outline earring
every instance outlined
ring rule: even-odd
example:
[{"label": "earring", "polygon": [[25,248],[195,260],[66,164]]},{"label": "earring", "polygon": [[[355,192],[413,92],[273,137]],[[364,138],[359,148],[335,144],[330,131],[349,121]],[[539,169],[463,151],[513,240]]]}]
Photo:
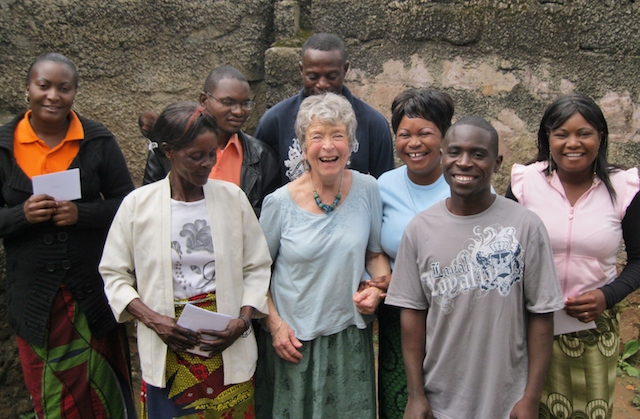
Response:
[{"label": "earring", "polygon": [[554,169],[553,160],[552,156],[551,151],[549,151],[548,166],[548,182],[551,183],[551,178],[553,177]]},{"label": "earring", "polygon": [[27,104],[30,104],[30,98],[28,94],[25,94],[25,100]]}]

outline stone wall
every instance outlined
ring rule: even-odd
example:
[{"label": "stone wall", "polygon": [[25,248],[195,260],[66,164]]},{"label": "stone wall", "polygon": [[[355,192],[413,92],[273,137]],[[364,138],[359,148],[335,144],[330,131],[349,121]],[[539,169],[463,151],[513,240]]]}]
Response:
[{"label": "stone wall", "polygon": [[[147,149],[135,123],[141,110],[159,111],[175,100],[195,100],[210,68],[227,63],[238,67],[250,81],[258,106],[247,124],[250,133],[266,108],[300,89],[299,48],[303,39],[314,31],[335,32],[345,40],[352,65],[346,81],[352,91],[388,116],[392,97],[410,86],[446,90],[456,101],[456,117],[472,114],[484,116],[498,129],[506,161],[494,184],[499,192],[504,190],[511,163],[527,161],[534,153],[534,134],[544,109],[557,95],[582,91],[594,97],[607,115],[611,134],[611,161],[630,166],[638,166],[640,153],[640,22],[640,2],[629,0],[468,0],[360,0],[241,0],[110,0],[0,0],[0,113],[0,119],[24,111],[24,80],[29,63],[40,54],[54,49],[65,54],[76,63],[80,76],[80,88],[75,107],[81,114],[103,122],[116,134],[136,182],[140,182]],[[0,417],[13,417],[25,411],[26,399],[15,360],[0,359]],[[5,326],[3,290],[0,286],[0,342],[3,354],[15,352]]]},{"label": "stone wall", "polygon": [[[338,33],[346,41],[351,62],[347,83],[353,92],[390,117],[390,105],[394,96],[409,87],[433,88],[448,92],[456,102],[456,117],[475,114],[486,118],[499,130],[505,163],[495,182],[497,190],[504,191],[512,162],[524,162],[534,156],[535,134],[544,109],[557,96],[573,92],[588,93],[599,103],[607,118],[611,135],[610,161],[629,166],[638,166],[640,151],[640,78],[637,71],[640,66],[640,4],[632,0],[610,0],[594,2],[586,0],[436,1],[412,0],[354,2],[347,0],[331,0],[319,2],[300,2],[300,22],[311,22],[311,30]],[[284,85],[289,93],[299,86],[297,71],[298,50],[277,47],[267,50],[265,57],[265,79],[267,86],[267,103],[271,106],[283,97],[276,87]],[[286,39],[280,40],[276,30],[276,43],[286,44]]]},{"label": "stone wall", "polygon": [[141,180],[146,149],[137,127],[137,117],[142,110],[160,111],[170,103],[180,100],[196,100],[208,73],[214,66],[229,63],[239,68],[256,87],[255,91],[259,95],[264,73],[263,56],[271,41],[272,3],[268,0],[221,1],[121,0],[108,1],[88,0],[1,0],[0,5],[0,72],[4,79],[0,93],[0,112],[15,113],[25,109],[24,81],[29,64],[40,54],[53,50],[66,54],[78,66],[80,85],[74,108],[85,116],[101,121],[116,134],[138,184]]}]

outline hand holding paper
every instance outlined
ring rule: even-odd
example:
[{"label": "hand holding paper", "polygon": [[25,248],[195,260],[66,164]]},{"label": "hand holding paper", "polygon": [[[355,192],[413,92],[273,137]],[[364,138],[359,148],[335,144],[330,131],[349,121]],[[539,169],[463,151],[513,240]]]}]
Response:
[{"label": "hand holding paper", "polygon": [[[205,330],[222,331],[226,329],[229,324],[231,317],[223,314],[209,311],[203,309],[187,303],[177,323],[180,326],[194,331]],[[186,351],[199,355],[207,357],[211,356],[211,350],[207,344],[202,344]],[[201,341],[207,339],[206,335],[202,335]],[[203,350],[202,346],[206,346],[208,350]],[[216,339],[212,335],[210,339]]]},{"label": "hand holding paper", "polygon": [[[229,322],[228,326],[223,330],[219,331],[206,329],[202,329],[199,331],[201,334],[201,349],[205,351],[209,351],[211,355],[221,353],[235,342],[239,338],[240,338],[247,329],[244,321],[238,318],[234,319],[232,318]],[[207,338],[211,335],[212,339]]]},{"label": "hand holding paper", "polygon": [[25,217],[30,224],[40,223],[49,220],[56,211],[57,203],[51,196],[42,194],[37,195],[33,195],[23,204],[23,209]]},{"label": "hand holding paper", "polygon": [[81,198],[80,178],[79,169],[75,168],[70,170],[32,177],[33,195],[24,203],[23,208],[25,217],[29,223],[33,224],[47,221],[51,219],[57,226],[63,226],[76,224],[78,219],[78,211],[77,207],[71,200],[77,199]]},{"label": "hand holding paper", "polygon": [[57,201],[71,201],[82,197],[80,183],[80,173],[78,168],[74,168],[69,170],[36,176],[32,177],[33,193],[35,195],[45,194],[52,197]]},{"label": "hand holding paper", "polygon": [[76,224],[78,220],[78,209],[75,203],[68,201],[56,201],[56,207],[52,219],[57,226],[61,226],[72,225]]}]

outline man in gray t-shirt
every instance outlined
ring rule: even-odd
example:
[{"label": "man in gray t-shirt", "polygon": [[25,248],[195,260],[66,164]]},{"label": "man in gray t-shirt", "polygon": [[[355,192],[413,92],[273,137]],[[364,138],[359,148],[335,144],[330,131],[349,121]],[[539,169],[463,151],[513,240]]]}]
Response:
[{"label": "man in gray t-shirt", "polygon": [[407,227],[400,245],[386,304],[402,307],[402,343],[409,395],[405,418],[428,418],[449,419],[472,418],[494,419],[513,418],[537,418],[539,401],[551,353],[553,337],[553,312],[563,307],[561,294],[555,271],[552,251],[544,225],[536,215],[518,204],[491,193],[491,179],[503,160],[498,153],[498,137],[494,128],[482,118],[468,117],[460,120],[449,129],[443,142],[442,164],[444,175],[451,188],[451,197],[418,214]]}]

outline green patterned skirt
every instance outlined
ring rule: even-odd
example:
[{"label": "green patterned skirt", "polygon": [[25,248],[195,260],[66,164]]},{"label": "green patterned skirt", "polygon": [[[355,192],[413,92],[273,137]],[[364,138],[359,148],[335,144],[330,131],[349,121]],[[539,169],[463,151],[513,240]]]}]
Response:
[{"label": "green patterned skirt", "polygon": [[554,337],[552,360],[549,368],[541,401],[539,419],[612,419],[616,371],[619,354],[619,312],[617,308],[606,310],[596,321],[596,328],[557,336]]},{"label": "green patterned skirt", "polygon": [[355,326],[350,326],[346,329],[330,336],[320,336],[311,341],[304,341],[300,351],[304,358],[297,364],[282,360],[273,349],[270,333],[262,330],[261,337],[262,341],[260,346],[265,350],[266,356],[258,361],[266,368],[258,368],[260,374],[256,373],[256,418],[300,419],[343,418],[376,419],[375,371],[371,325],[362,331]]},{"label": "green patterned skirt", "polygon": [[401,343],[400,308],[381,304],[378,308],[379,340],[378,390],[379,414],[379,419],[402,419],[408,400],[407,385]]}]

